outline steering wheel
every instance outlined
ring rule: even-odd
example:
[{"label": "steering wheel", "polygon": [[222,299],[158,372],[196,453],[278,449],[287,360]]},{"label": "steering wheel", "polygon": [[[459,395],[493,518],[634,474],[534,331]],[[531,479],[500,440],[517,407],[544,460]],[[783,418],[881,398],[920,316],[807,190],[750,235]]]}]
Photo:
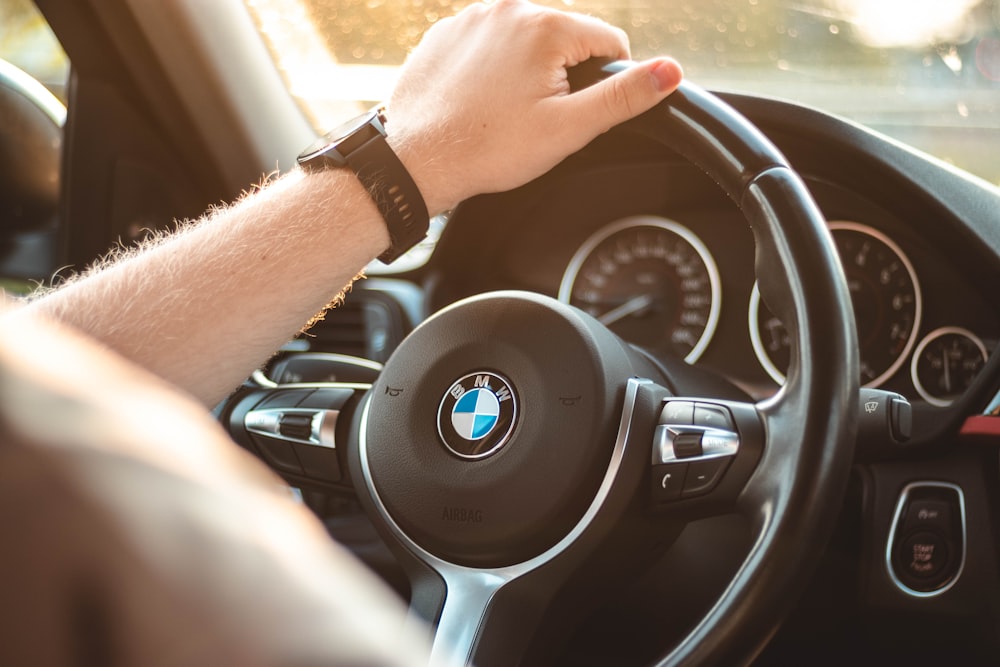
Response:
[{"label": "steering wheel", "polygon": [[[328,399],[342,390],[336,405],[280,408],[279,389],[233,412],[232,425],[308,441],[309,431],[291,432],[309,422],[318,438],[331,412],[350,425],[349,475],[368,514],[387,537],[411,579],[411,608],[435,627],[434,658],[444,664],[503,665],[545,663],[547,639],[527,630],[560,615],[569,618],[607,574],[643,564],[647,554],[664,548],[689,520],[734,511],[745,516],[753,531],[752,548],[717,602],[664,660],[665,664],[735,664],[751,660],[763,648],[805,583],[830,534],[843,497],[853,452],[858,411],[858,353],[851,301],[832,239],[806,188],[778,150],[751,124],[714,96],[687,82],[663,103],[627,124],[629,130],[674,150],[707,173],[742,210],[755,235],[757,279],[762,296],[786,326],[793,341],[786,383],[774,398],[753,404],[694,394],[586,313],[536,293],[504,292],[479,295],[449,306],[422,323],[402,342],[371,387],[356,385],[325,389]],[[280,423],[297,411],[309,417],[293,424],[285,431]],[[603,63],[602,76],[628,65]],[[575,73],[593,79],[594,71]]]}]

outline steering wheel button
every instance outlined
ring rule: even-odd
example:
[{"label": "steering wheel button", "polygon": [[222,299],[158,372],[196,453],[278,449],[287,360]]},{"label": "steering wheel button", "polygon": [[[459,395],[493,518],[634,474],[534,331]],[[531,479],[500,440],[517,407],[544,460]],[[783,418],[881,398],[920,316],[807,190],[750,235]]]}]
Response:
[{"label": "steering wheel button", "polygon": [[654,502],[667,502],[676,500],[680,497],[689,465],[685,463],[672,463],[672,464],[653,466],[650,479],[651,496]]},{"label": "steering wheel button", "polygon": [[715,429],[706,429],[701,438],[701,446],[703,455],[712,457],[725,456],[732,456],[737,454],[739,449],[739,436],[734,432]]},{"label": "steering wheel button", "polygon": [[705,494],[715,488],[729,463],[729,457],[721,457],[690,462],[681,493],[681,498],[687,498]]},{"label": "steering wheel button", "polygon": [[329,410],[341,410],[345,404],[355,393],[354,389],[338,387],[327,387],[318,389],[297,404],[299,408],[309,408]]},{"label": "steering wheel button", "polygon": [[335,449],[296,443],[293,446],[296,454],[301,462],[304,473],[309,477],[326,482],[340,482],[342,477],[340,465]]},{"label": "steering wheel button", "polygon": [[676,461],[678,457],[674,450],[674,441],[676,434],[672,426],[664,425],[660,425],[655,428],[652,449],[652,465],[671,463]]},{"label": "steering wheel button", "polygon": [[696,403],[694,407],[693,422],[695,425],[708,427],[722,430],[735,431],[735,426],[731,415],[728,409],[723,406],[719,405],[703,403]]},{"label": "steering wheel button", "polygon": [[668,424],[689,425],[693,423],[694,408],[695,404],[690,401],[667,401],[662,409],[659,422],[661,424]]},{"label": "steering wheel button", "polygon": [[673,450],[676,458],[681,459],[697,457],[703,455],[702,440],[702,433],[698,432],[692,432],[688,433],[681,433],[676,436],[673,441]]},{"label": "steering wheel button", "polygon": [[265,436],[251,435],[253,440],[264,459],[278,471],[298,474],[302,474],[303,470],[298,458],[289,443]]},{"label": "steering wheel button", "polygon": [[309,396],[314,391],[311,389],[290,389],[276,391],[255,407],[259,410],[265,408],[289,408],[294,407]]},{"label": "steering wheel button", "polygon": [[250,431],[265,434],[279,435],[280,431],[281,411],[260,410],[258,411],[251,411],[247,413],[244,419],[245,428]]},{"label": "steering wheel button", "polygon": [[281,435],[291,439],[302,440],[309,440],[313,429],[312,425],[313,415],[306,413],[283,414],[279,421],[279,431]]}]

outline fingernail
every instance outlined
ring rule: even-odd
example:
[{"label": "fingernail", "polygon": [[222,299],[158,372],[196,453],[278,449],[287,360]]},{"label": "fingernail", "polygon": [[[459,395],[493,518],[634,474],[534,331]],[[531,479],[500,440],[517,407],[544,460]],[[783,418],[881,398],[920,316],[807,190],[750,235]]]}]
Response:
[{"label": "fingernail", "polygon": [[663,58],[654,64],[651,70],[651,73],[658,88],[662,92],[673,90],[678,86],[683,77],[683,71],[680,65],[674,60],[670,58]]}]

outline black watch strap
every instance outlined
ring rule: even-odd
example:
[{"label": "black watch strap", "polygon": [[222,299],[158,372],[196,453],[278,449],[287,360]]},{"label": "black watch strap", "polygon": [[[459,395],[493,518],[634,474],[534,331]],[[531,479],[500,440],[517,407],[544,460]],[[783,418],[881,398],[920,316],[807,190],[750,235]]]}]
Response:
[{"label": "black watch strap", "polygon": [[298,156],[298,164],[307,171],[347,167],[353,170],[376,204],[385,221],[390,238],[390,247],[377,258],[388,265],[426,237],[429,226],[429,215],[421,193],[406,168],[386,141],[383,112],[377,108],[340,126],[315,142]]},{"label": "black watch strap", "polygon": [[380,133],[348,155],[346,161],[375,202],[386,223],[390,238],[390,247],[377,258],[383,263],[389,264],[426,237],[429,224],[429,215],[421,193],[407,170]]}]

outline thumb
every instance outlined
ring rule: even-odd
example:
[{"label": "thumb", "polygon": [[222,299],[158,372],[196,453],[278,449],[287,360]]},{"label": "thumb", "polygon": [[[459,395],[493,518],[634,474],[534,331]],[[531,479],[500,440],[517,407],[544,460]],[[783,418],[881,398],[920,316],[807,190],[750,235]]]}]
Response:
[{"label": "thumb", "polygon": [[575,120],[591,127],[595,134],[599,134],[648,110],[661,101],[678,87],[683,77],[681,66],[672,58],[658,58],[636,64],[612,76],[569,96],[575,105],[573,109]]}]

